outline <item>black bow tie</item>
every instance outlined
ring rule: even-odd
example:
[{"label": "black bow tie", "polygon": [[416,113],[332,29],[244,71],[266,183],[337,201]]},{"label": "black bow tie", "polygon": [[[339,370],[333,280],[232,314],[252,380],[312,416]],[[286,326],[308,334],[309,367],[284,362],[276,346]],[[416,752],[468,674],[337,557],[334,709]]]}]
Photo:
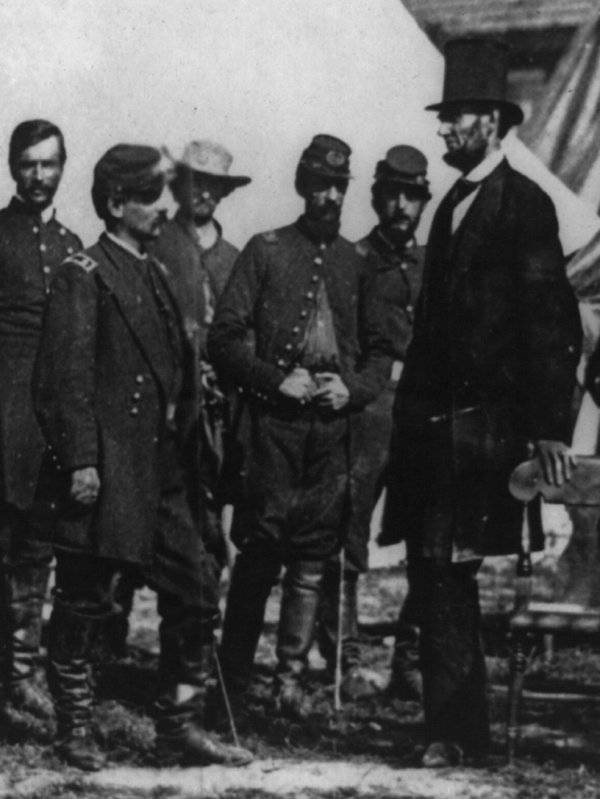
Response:
[{"label": "black bow tie", "polygon": [[450,193],[452,208],[456,207],[459,203],[478,188],[481,183],[468,180],[464,178],[459,178],[454,185]]}]

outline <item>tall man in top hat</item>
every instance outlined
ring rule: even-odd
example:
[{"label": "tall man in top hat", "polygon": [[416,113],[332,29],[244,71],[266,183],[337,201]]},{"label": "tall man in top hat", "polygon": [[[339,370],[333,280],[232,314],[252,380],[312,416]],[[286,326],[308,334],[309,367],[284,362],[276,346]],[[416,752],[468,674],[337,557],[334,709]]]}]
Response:
[{"label": "tall man in top hat", "polygon": [[[501,140],[509,129],[523,120],[521,109],[505,99],[507,52],[501,44],[487,40],[468,39],[451,41],[446,48],[446,71],[443,101],[428,108],[439,114],[439,132],[448,148],[445,160],[463,175],[438,206],[428,242],[423,285],[416,312],[414,330],[395,404],[395,438],[388,488],[386,524],[399,528],[407,542],[410,587],[421,608],[421,653],[428,746],[422,759],[425,766],[450,765],[464,755],[483,756],[489,747],[489,735],[476,574],[484,556],[519,551],[523,507],[507,493],[511,469],[527,456],[531,441],[549,477],[559,483],[570,474],[570,405],[581,338],[577,306],[565,274],[556,216],[551,200],[537,185],[511,167],[503,154]],[[538,507],[529,509],[534,545],[543,546]]]},{"label": "tall man in top hat", "polygon": [[40,471],[45,445],[35,418],[31,398],[31,378],[50,282],[61,261],[82,246],[80,240],[57,220],[53,200],[60,183],[66,159],[66,151],[62,133],[57,126],[45,120],[36,119],[23,122],[14,129],[9,146],[9,167],[16,184],[15,195],[8,206],[0,212],[0,547],[2,586],[0,592],[0,643],[5,693],[12,705],[44,719],[52,714],[52,705],[34,680],[34,666],[40,643],[42,606],[48,582],[52,548],[38,540],[39,526],[46,520],[35,511],[40,505]]},{"label": "tall man in top hat", "polygon": [[68,763],[90,771],[101,767],[105,759],[95,743],[91,727],[92,688],[88,671],[91,649],[103,620],[113,612],[115,588],[120,577],[139,576],[157,591],[160,626],[160,676],[156,716],[158,754],[165,762],[239,764],[251,758],[245,750],[224,745],[204,732],[202,724],[205,684],[212,669],[213,629],[218,620],[218,584],[212,559],[206,554],[187,505],[179,440],[183,434],[185,400],[195,376],[182,328],[162,265],[147,254],[147,244],[156,238],[165,219],[164,176],[160,170],[160,153],[152,147],[122,144],[109,149],[95,166],[92,194],[95,209],[107,228],[96,245],[65,260],[52,284],[34,377],[35,406],[59,468],[57,480],[64,490],[55,542],[57,560],[55,602],[50,624],[49,677],[57,712],[59,752]]},{"label": "tall man in top hat", "polygon": [[[415,305],[419,294],[422,276],[424,247],[416,244],[415,235],[422,214],[431,196],[427,176],[427,160],[419,150],[405,144],[391,148],[377,164],[372,189],[372,204],[379,221],[369,234],[357,243],[357,250],[366,257],[367,267],[376,273],[381,297],[381,306],[392,343],[394,361],[387,386],[375,401],[369,404],[357,419],[352,435],[351,499],[344,543],[344,556],[342,626],[338,627],[340,566],[338,557],[328,563],[323,584],[319,631],[320,648],[331,670],[335,665],[338,628],[342,635],[342,692],[351,699],[373,692],[360,667],[360,648],[358,639],[357,588],[359,574],[368,568],[368,546],[371,517],[382,488],[383,473],[387,460],[392,424],[392,405],[411,336]],[[399,698],[418,699],[418,681],[415,674],[416,633],[414,627],[406,623],[398,630],[396,652],[393,663],[393,688]]]},{"label": "tall man in top hat", "polygon": [[167,223],[152,250],[168,268],[170,285],[183,315],[186,334],[194,349],[199,381],[204,385],[203,404],[199,418],[200,428],[196,436],[196,447],[201,442],[200,448],[194,452],[195,468],[191,477],[190,499],[195,513],[203,515],[202,524],[206,543],[217,556],[223,557],[223,539],[220,520],[220,507],[216,496],[218,476],[223,457],[223,428],[228,426],[229,407],[223,392],[216,383],[216,377],[207,357],[206,348],[207,333],[214,316],[216,304],[230,275],[239,251],[223,237],[222,227],[214,217],[218,204],[236,189],[251,183],[249,177],[230,174],[233,157],[221,144],[208,140],[190,141],[177,164],[171,189],[179,207],[173,219]]},{"label": "tall man in top hat", "polygon": [[[254,236],[241,254],[219,304],[209,335],[209,356],[220,375],[233,382],[245,393],[249,419],[245,471],[247,478],[244,496],[235,506],[232,538],[241,550],[233,570],[221,647],[221,663],[230,689],[239,696],[247,685],[262,625],[266,601],[282,565],[286,565],[277,648],[278,672],[276,684],[282,712],[301,716],[305,710],[303,679],[313,638],[325,562],[338,549],[347,497],[349,425],[355,414],[376,397],[389,376],[391,357],[381,313],[377,309],[376,276],[367,274],[363,257],[339,233],[341,211],[350,176],[348,145],[333,136],[317,135],[303,152],[296,173],[296,190],[306,203],[304,213],[295,224]],[[256,339],[255,352],[246,345],[246,336],[251,329]]]}]

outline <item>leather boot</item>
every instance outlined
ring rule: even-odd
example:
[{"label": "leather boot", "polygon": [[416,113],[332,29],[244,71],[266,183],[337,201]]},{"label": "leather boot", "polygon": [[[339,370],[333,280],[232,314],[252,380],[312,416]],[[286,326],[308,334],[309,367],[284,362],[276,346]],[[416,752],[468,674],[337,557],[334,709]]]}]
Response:
[{"label": "leather boot", "polygon": [[404,701],[421,701],[423,692],[423,682],[420,669],[419,642],[420,635],[418,626],[404,622],[401,614],[396,631],[395,642],[391,665],[391,675],[388,692],[392,697]]},{"label": "leather boot", "polygon": [[36,667],[40,652],[42,628],[42,613],[50,572],[49,567],[37,564],[28,565],[20,564],[13,567],[4,575],[6,596],[5,616],[6,636],[5,672],[8,698],[14,708],[20,711],[25,711],[42,720],[52,719],[54,715],[52,702],[36,678]]},{"label": "leather boot", "polygon": [[[327,667],[332,674],[335,673],[337,649],[340,580],[339,572],[339,564],[326,564],[321,590],[321,599],[318,616],[318,638],[319,651],[327,663]],[[343,580],[343,599],[341,632],[342,642],[342,668],[344,672],[358,664],[360,657],[358,638],[357,588],[358,576],[357,572],[345,572]]]},{"label": "leather boot", "polygon": [[214,645],[211,631],[206,632],[199,623],[183,619],[170,619],[164,616],[161,625],[161,692],[156,704],[156,755],[160,764],[166,766],[176,765],[193,766],[216,764],[235,766],[245,765],[253,759],[252,754],[244,748],[223,743],[218,738],[207,731],[205,723],[206,698],[214,661]]},{"label": "leather boot", "polygon": [[50,634],[48,650],[48,681],[55,704],[57,720],[57,737],[56,750],[60,757],[70,765],[86,771],[97,771],[105,765],[106,758],[98,748],[92,733],[92,710],[94,699],[90,676],[90,658],[95,638],[102,623],[102,618],[81,613],[71,606],[56,598],[50,624]]},{"label": "leather boot", "polygon": [[227,604],[219,653],[220,664],[228,689],[237,693],[243,692],[247,687],[251,676],[256,651],[262,630],[266,606],[270,593],[278,578],[281,567],[279,559],[252,554],[241,553],[237,556],[232,573],[227,599]]},{"label": "leather boot", "polygon": [[[354,571],[345,571],[343,581],[341,640],[342,675],[341,694],[346,701],[356,701],[374,696],[379,690],[373,679],[379,677],[373,672],[360,667],[360,649],[358,627],[358,573]],[[339,572],[339,563],[327,563],[322,586],[319,613],[318,640],[320,652],[327,662],[328,670],[333,678],[336,670],[340,581]]]},{"label": "leather boot", "polygon": [[275,686],[276,696],[282,715],[293,720],[305,720],[310,712],[310,704],[304,688],[304,678],[306,673],[308,657],[314,637],[325,563],[313,561],[298,561],[290,563],[287,569],[283,584],[277,647],[278,666]]}]

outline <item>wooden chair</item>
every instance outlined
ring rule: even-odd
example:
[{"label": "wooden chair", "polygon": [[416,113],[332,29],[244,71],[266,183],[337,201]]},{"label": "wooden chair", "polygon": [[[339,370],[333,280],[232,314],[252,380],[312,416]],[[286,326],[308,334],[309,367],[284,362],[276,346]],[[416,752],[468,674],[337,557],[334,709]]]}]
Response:
[{"label": "wooden chair", "polygon": [[[507,755],[509,763],[513,762],[520,733],[519,716],[527,667],[526,645],[528,637],[532,634],[556,635],[562,633],[568,633],[580,636],[597,636],[600,632],[600,609],[593,609],[580,605],[545,602],[535,602],[531,600],[533,575],[528,524],[527,504],[540,494],[547,503],[587,506],[600,506],[600,458],[593,456],[576,456],[576,465],[571,480],[559,487],[549,484],[544,478],[540,463],[537,459],[524,462],[513,471],[509,484],[510,493],[524,504],[522,546],[518,560],[516,574],[515,607],[509,621],[511,648],[507,713]],[[544,693],[546,699],[558,698],[558,694]],[[579,693],[576,698],[585,698],[585,694]],[[564,699],[564,692],[559,696]]]}]

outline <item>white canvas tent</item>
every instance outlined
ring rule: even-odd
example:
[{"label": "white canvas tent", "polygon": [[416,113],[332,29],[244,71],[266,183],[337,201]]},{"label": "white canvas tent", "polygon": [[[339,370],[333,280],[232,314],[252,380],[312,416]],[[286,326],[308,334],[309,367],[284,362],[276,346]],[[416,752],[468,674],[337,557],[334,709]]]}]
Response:
[{"label": "white canvas tent", "polygon": [[[235,154],[234,171],[253,176],[253,184],[229,197],[218,214],[232,240],[240,246],[255,231],[285,223],[298,214],[302,205],[293,192],[293,174],[299,153],[315,132],[331,132],[347,140],[354,149],[352,165],[355,176],[344,211],[344,231],[351,239],[363,235],[373,223],[369,191],[374,164],[391,144],[403,142],[421,146],[430,161],[434,198],[420,233],[424,237],[436,201],[455,177],[442,163],[443,145],[436,134],[436,117],[422,108],[440,97],[443,69],[441,57],[399,0],[169,0],[29,0],[5,0],[0,7],[0,24],[3,34],[0,68],[3,79],[3,111],[0,121],[0,164],[6,162],[8,136],[16,123],[25,118],[49,117],[64,129],[70,158],[57,202],[62,216],[90,244],[100,229],[89,200],[92,167],[104,150],[119,140],[166,144],[176,156],[189,138],[212,137],[223,142]],[[539,173],[558,199],[565,250],[570,252],[588,239],[598,223],[592,212],[549,175],[518,143],[516,159]],[[9,199],[13,184],[5,166],[0,203]]]}]

